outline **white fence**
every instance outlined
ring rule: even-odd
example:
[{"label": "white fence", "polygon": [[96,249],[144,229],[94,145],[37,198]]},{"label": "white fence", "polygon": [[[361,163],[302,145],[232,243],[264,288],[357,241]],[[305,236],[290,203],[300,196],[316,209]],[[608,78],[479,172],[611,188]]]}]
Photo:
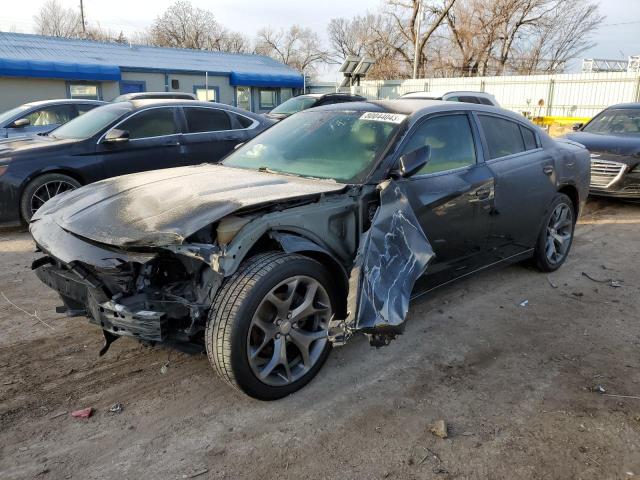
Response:
[{"label": "white fence", "polygon": [[[361,86],[352,87],[351,91],[362,95],[370,99],[392,99],[409,92],[422,91],[443,92],[453,90],[463,90],[482,91],[493,94],[503,107],[530,116],[550,116],[591,117],[606,107],[618,103],[640,101],[640,73],[611,72],[604,73],[568,74],[524,76],[480,77],[439,78],[407,80],[363,81]],[[335,85],[313,83],[309,85],[309,92],[321,92],[336,91]]]}]

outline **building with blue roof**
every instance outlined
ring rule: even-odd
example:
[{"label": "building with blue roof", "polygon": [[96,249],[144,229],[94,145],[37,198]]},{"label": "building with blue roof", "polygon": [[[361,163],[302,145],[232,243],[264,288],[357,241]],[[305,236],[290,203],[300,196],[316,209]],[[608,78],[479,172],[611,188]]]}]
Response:
[{"label": "building with blue roof", "polygon": [[203,100],[207,99],[240,107],[256,112],[267,112],[303,88],[303,75],[286,65],[266,56],[156,47],[60,38],[18,33],[0,32],[0,112],[29,101],[59,98],[77,98],[110,100],[121,94],[145,91],[191,92]]}]

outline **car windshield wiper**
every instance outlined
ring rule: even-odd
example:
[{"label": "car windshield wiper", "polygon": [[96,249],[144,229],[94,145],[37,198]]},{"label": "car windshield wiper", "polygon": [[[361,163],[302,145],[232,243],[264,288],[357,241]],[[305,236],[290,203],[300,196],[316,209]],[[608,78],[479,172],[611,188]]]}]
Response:
[{"label": "car windshield wiper", "polygon": [[268,167],[262,166],[257,168],[259,172],[261,172],[281,175],[292,176],[314,180],[326,181],[330,181],[335,183],[339,183],[334,179],[332,178],[316,177],[305,175],[288,172],[283,171],[279,171],[271,169]]}]

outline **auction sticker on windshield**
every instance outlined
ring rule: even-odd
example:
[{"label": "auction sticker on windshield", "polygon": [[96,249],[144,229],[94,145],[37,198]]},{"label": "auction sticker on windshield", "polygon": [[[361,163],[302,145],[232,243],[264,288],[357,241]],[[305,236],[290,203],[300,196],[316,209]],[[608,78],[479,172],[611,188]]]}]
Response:
[{"label": "auction sticker on windshield", "polygon": [[360,120],[366,120],[383,122],[390,123],[399,124],[407,118],[407,115],[401,114],[392,113],[374,112],[364,112],[360,118]]}]

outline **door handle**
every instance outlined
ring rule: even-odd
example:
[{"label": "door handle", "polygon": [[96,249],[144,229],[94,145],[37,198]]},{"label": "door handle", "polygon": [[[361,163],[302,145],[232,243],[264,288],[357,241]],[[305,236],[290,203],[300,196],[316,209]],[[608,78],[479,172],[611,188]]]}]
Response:
[{"label": "door handle", "polygon": [[549,165],[547,165],[543,167],[543,171],[546,175],[550,176],[554,173],[554,169],[553,166]]},{"label": "door handle", "polygon": [[180,142],[176,141],[168,141],[164,143],[164,146],[180,146]]}]

